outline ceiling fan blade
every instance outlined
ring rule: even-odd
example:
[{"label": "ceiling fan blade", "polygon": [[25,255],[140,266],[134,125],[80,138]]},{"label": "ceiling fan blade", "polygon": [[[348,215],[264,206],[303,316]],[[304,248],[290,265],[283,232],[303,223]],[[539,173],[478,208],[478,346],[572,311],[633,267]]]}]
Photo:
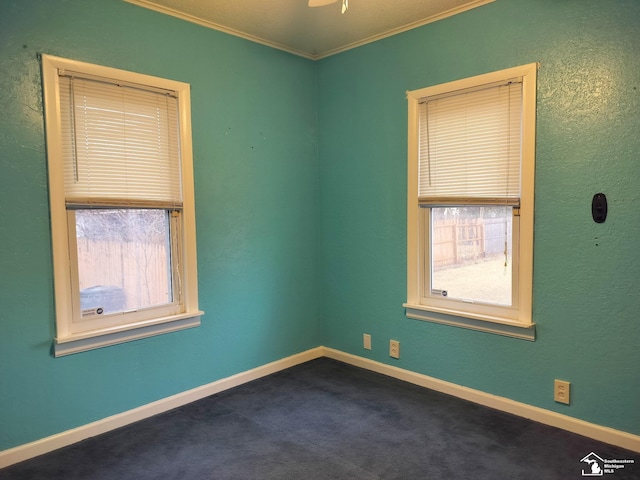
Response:
[{"label": "ceiling fan blade", "polygon": [[308,6],[311,7],[318,7],[328,5],[332,3],[334,3],[338,0],[309,0],[308,2]]}]

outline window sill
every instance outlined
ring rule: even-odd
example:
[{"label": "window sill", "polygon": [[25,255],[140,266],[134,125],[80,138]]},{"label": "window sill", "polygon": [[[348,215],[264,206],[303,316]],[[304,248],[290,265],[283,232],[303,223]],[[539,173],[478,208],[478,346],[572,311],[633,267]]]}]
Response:
[{"label": "window sill", "polygon": [[423,305],[403,304],[406,309],[406,316],[409,318],[437,323],[506,336],[532,341],[535,341],[536,335],[535,323],[527,324],[498,319],[480,319],[467,317],[432,311]]},{"label": "window sill", "polygon": [[177,315],[140,324],[128,325],[96,331],[87,332],[56,338],[53,347],[53,353],[55,357],[59,357],[140,339],[195,327],[201,324],[200,316],[205,312],[197,311]]}]

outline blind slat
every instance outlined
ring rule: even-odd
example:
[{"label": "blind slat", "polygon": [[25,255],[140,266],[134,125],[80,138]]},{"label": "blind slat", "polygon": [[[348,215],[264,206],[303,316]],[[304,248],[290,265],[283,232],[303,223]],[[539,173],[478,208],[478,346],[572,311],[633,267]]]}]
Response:
[{"label": "blind slat", "polygon": [[493,202],[503,197],[505,204],[514,204],[520,195],[522,85],[520,81],[513,81],[506,84],[425,99],[419,104],[419,183],[418,196],[421,204],[433,203],[428,199],[437,199],[437,203],[445,199],[461,202],[465,198],[476,204],[478,198]]},{"label": "blind slat", "polygon": [[181,174],[179,147],[178,100],[174,95],[154,89],[147,90],[88,79],[60,76],[61,115],[63,140],[65,192],[67,205],[142,205],[153,204],[179,207],[182,203]]}]

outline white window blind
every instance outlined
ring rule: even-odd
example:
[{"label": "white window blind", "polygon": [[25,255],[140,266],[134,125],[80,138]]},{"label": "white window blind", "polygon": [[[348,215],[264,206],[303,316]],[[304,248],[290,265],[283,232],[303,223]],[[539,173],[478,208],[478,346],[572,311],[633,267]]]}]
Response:
[{"label": "white window blind", "polygon": [[182,204],[181,173],[178,118],[178,99],[174,93],[156,89],[116,84],[67,74],[59,76],[63,146],[65,199],[68,207],[74,208],[86,206],[121,206],[167,208],[180,208]]},{"label": "white window blind", "polygon": [[488,204],[518,205],[520,196],[521,158],[522,81],[517,79],[510,82],[421,99],[419,110],[419,203],[423,205]]}]

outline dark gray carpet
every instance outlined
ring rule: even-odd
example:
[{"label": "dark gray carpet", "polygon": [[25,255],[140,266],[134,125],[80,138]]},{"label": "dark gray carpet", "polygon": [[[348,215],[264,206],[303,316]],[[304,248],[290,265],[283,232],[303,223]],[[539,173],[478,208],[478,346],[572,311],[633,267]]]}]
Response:
[{"label": "dark gray carpet", "polygon": [[0,478],[4,480],[41,479],[51,480],[240,479],[402,479],[579,479],[586,465],[579,461],[592,451],[605,459],[635,459],[636,463],[605,477],[615,480],[640,478],[640,454],[546,426],[328,359],[321,358],[123,428],[1,470]]}]

